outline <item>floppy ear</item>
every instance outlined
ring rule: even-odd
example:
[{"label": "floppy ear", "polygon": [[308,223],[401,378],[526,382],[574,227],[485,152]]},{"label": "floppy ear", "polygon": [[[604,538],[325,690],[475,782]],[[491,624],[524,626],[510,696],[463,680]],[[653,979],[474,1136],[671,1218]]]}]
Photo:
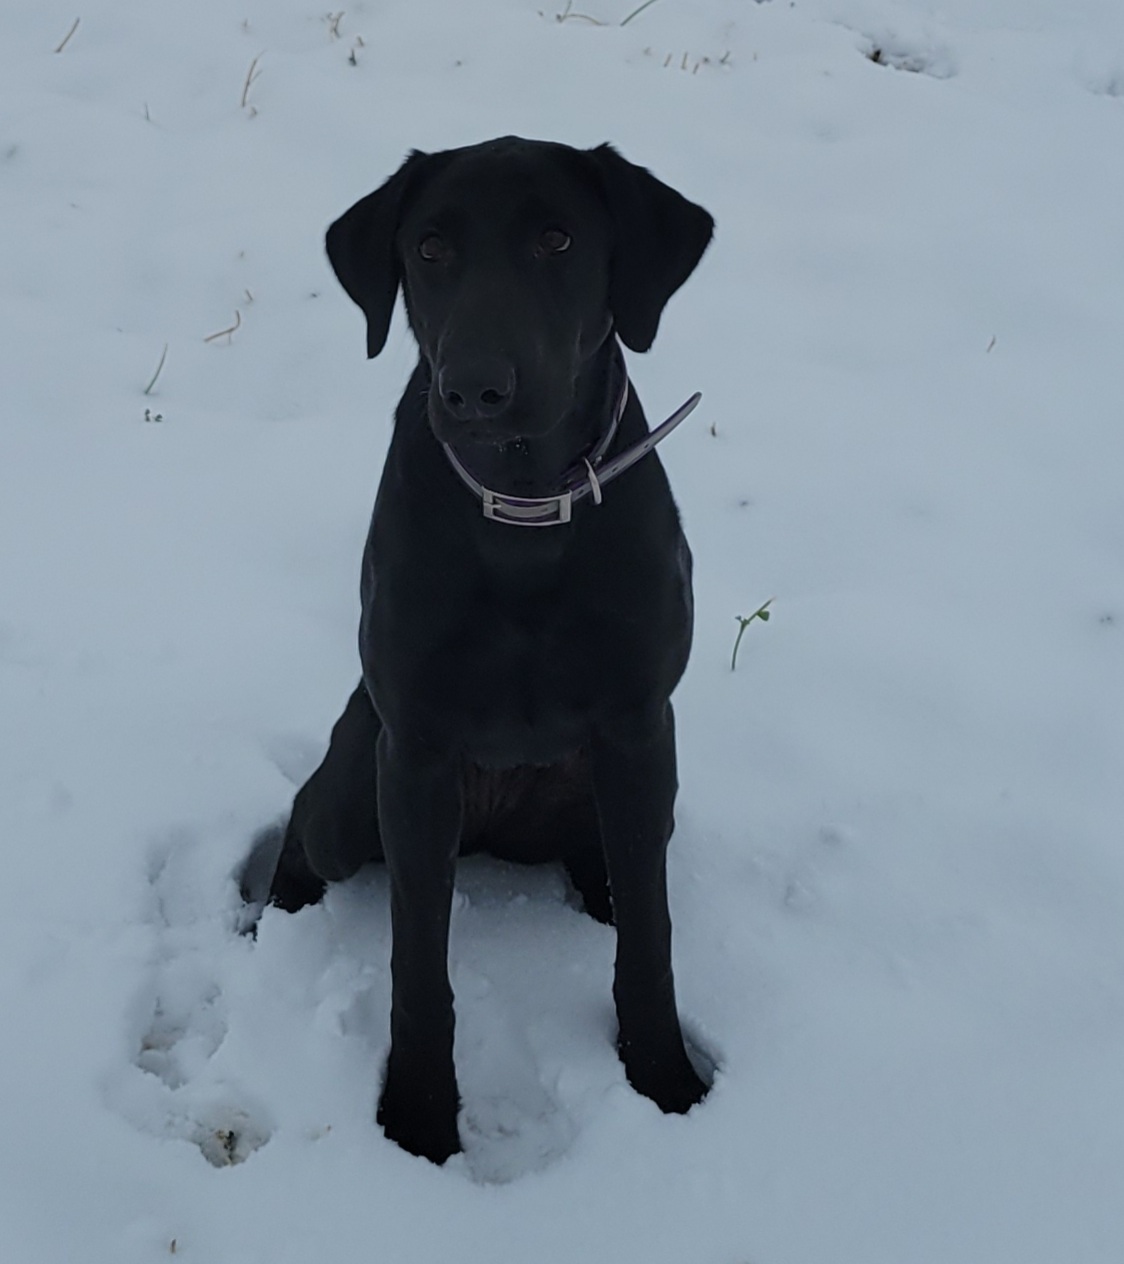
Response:
[{"label": "floppy ear", "polygon": [[647,351],[653,343],[664,306],[697,265],[713,234],[714,222],[710,214],[656,178],[645,169],[629,162],[607,143],[588,152],[596,167],[613,224],[614,236],[609,295],[609,303],[620,339],[633,351]]},{"label": "floppy ear", "polygon": [[325,237],[329,261],[341,285],[367,317],[367,358],[377,356],[385,344],[400,278],[400,271],[395,240],[403,198],[418,169],[430,155],[413,150],[398,171],[377,190],[360,200],[330,226]]}]

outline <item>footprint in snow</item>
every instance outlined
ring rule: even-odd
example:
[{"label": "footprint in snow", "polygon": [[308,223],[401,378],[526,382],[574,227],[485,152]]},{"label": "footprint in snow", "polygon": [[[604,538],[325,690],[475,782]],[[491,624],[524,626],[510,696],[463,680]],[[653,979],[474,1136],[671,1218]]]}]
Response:
[{"label": "footprint in snow", "polygon": [[[463,1106],[460,1122],[466,1174],[479,1183],[503,1184],[552,1166],[570,1150],[581,1126],[582,1101],[620,1081],[606,990],[612,948],[609,933],[572,907],[562,873],[476,860],[461,866],[454,908],[458,948],[451,968],[458,999],[457,1060]],[[152,1136],[188,1141],[215,1167],[240,1163],[269,1141],[274,1125],[272,1112],[239,1078],[239,1020],[223,987],[223,963],[233,954],[251,953],[268,975],[271,944],[239,935],[238,911],[208,879],[202,847],[191,835],[169,839],[153,860],[149,876],[154,947],[147,983],[136,998],[132,1060],[111,1082],[111,1102],[136,1128]],[[304,927],[303,952],[309,948],[308,933],[321,944],[321,960],[308,966],[317,1016],[314,1035],[350,1059],[361,1058],[374,1078],[385,1050],[389,933],[385,878],[377,868],[331,890],[316,925]],[[696,1056],[709,1081],[714,1060]],[[534,953],[512,952],[512,943],[537,946]],[[370,1103],[360,1094],[353,1103],[358,1114]],[[279,929],[301,930],[287,922]]]},{"label": "footprint in snow", "polygon": [[456,970],[458,994],[465,999],[458,1011],[458,1070],[463,1103],[460,1125],[465,1163],[473,1179],[484,1184],[503,1184],[552,1165],[569,1150],[576,1132],[575,1122],[541,1080],[537,1059],[522,1023],[515,1021],[506,999],[468,969]]},{"label": "footprint in snow", "polygon": [[1098,64],[1095,68],[1084,64],[1078,71],[1078,75],[1086,88],[1094,95],[1119,100],[1124,98],[1124,67],[1118,61],[1110,64]]},{"label": "footprint in snow", "polygon": [[266,1109],[222,1071],[221,1052],[229,1030],[226,1003],[213,966],[217,948],[236,931],[220,919],[202,891],[194,870],[196,850],[190,837],[179,834],[166,842],[151,863],[152,916],[157,946],[148,982],[138,998],[139,1034],[129,1072],[117,1078],[112,1092],[117,1108],[137,1128],[156,1137],[182,1139],[198,1147],[206,1161],[220,1167],[240,1163],[269,1140],[271,1132]]},{"label": "footprint in snow", "polygon": [[929,40],[903,37],[892,31],[885,31],[881,35],[865,38],[861,46],[865,56],[874,64],[905,72],[925,75],[937,79],[948,79],[956,76],[958,68],[955,58],[950,49],[943,45]]}]

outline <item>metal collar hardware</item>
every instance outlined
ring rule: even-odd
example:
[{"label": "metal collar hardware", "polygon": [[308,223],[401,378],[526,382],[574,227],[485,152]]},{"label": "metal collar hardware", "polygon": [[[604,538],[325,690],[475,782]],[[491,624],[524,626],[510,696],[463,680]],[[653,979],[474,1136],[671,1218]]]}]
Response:
[{"label": "metal collar hardware", "polygon": [[695,393],[669,417],[637,443],[606,463],[601,463],[615,435],[628,398],[628,380],[625,374],[616,407],[609,427],[592,451],[562,477],[562,490],[552,496],[533,498],[512,496],[487,488],[472,475],[449,444],[443,444],[446,457],[464,485],[481,501],[484,516],[493,521],[522,526],[551,526],[565,524],[571,520],[573,504],[591,494],[596,505],[601,504],[604,487],[648,453],[692,412],[701,399],[701,393]]}]

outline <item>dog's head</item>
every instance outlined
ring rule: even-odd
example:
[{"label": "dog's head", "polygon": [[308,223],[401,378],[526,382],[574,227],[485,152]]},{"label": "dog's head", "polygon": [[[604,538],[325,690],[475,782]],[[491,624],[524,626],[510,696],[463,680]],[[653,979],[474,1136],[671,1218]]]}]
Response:
[{"label": "dog's head", "polygon": [[436,436],[449,442],[498,441],[541,435],[553,429],[572,408],[582,371],[613,331],[631,350],[646,351],[654,341],[663,307],[696,266],[714,231],[711,215],[606,145],[589,150],[511,137],[433,154],[414,152],[383,186],[357,203],[328,229],[327,254],[340,283],[366,315],[368,356],[376,356],[384,346],[398,287],[402,285],[411,329],[430,368],[429,419]]}]

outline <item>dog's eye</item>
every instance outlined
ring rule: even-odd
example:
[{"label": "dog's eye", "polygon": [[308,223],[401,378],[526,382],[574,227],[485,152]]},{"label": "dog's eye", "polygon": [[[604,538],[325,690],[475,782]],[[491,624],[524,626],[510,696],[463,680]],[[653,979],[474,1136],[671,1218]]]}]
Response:
[{"label": "dog's eye", "polygon": [[572,243],[572,237],[562,229],[554,228],[549,228],[542,233],[540,239],[540,249],[543,254],[559,254],[568,250]]},{"label": "dog's eye", "polygon": [[436,262],[446,257],[448,248],[443,238],[434,232],[425,236],[418,245],[418,254],[425,262]]}]

